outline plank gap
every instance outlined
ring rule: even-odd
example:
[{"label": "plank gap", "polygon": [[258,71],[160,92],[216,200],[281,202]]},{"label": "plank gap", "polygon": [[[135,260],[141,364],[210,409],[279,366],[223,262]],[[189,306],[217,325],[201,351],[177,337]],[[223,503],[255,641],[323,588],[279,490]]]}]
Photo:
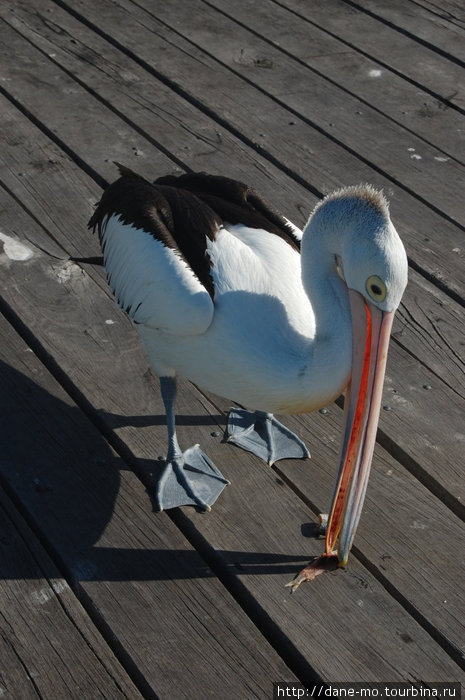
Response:
[{"label": "plank gap", "polygon": [[442,280],[434,276],[410,258],[408,261],[410,267],[423,277],[427,281],[431,283],[441,291],[448,295],[451,299],[459,304],[463,307],[465,307],[465,299],[451,288]]},{"label": "plank gap", "polygon": [[442,57],[462,67],[465,67],[465,62],[437,46],[418,36],[410,32],[406,29],[395,24],[389,20],[375,13],[352,0],[341,0],[345,3],[366,14],[412,40],[418,43],[441,56]]},{"label": "plank gap", "polygon": [[[176,165],[186,171],[190,172],[191,170],[184,162],[179,159],[160,142],[153,138],[153,136],[142,129],[122,111],[117,109],[112,103],[106,100],[95,90],[61,64],[53,60],[51,56],[33,43],[34,48],[41,52],[47,59],[51,60],[54,64],[94,98],[102,104],[124,122],[147,140],[161,152],[165,155]],[[98,175],[99,179],[98,183],[103,189],[107,187],[109,183],[102,177]],[[14,26],[10,25],[12,29],[18,33],[26,40],[31,43],[26,35],[22,33]],[[90,174],[92,167],[86,164],[87,169],[84,170]],[[62,147],[61,143],[55,138],[57,145]],[[14,102],[14,98],[10,101]]]},{"label": "plank gap", "polygon": [[[60,555],[43,535],[33,517],[18,497],[6,478],[0,472],[0,485],[15,508],[33,532],[39,543],[81,604],[100,635],[111,650],[136,687],[146,700],[159,700],[140,670],[107,624],[82,586],[72,574]],[[21,658],[12,648],[39,697],[43,697],[24,663]],[[66,615],[77,631],[81,633],[58,596],[57,600]],[[29,552],[39,567],[40,563],[35,557],[33,552]]]},{"label": "plank gap", "polygon": [[368,559],[355,545],[352,550],[351,554],[356,556],[362,564],[378,581],[385,589],[418,623],[432,638],[437,644],[441,646],[444,650],[461,669],[465,670],[465,659],[462,651],[454,645],[416,608],[414,604],[407,599],[396,587],[392,582],[388,580],[375,564]]},{"label": "plank gap", "polygon": [[[4,496],[8,501],[8,505],[2,504],[2,513],[15,531],[17,538],[21,540],[30,557],[42,575],[44,581],[48,583],[51,591],[55,591],[54,579],[58,577],[66,583],[86,612],[100,635],[117,658],[124,670],[130,675],[125,665],[115,652],[112,637],[108,638],[103,635],[99,626],[90,614],[89,607],[84,605],[76,592],[76,587],[68,569],[42,532],[29,511],[14,490],[6,477],[0,473],[0,488],[4,491]],[[75,632],[99,662],[105,664],[97,650],[86,636],[74,617],[61,595],[55,594],[54,600],[68,620]],[[51,578],[44,567],[43,561],[28,539],[25,533],[25,528],[29,529],[37,542],[51,562],[55,570]],[[9,646],[17,658],[38,696],[43,697],[33,677],[21,657],[16,651],[13,645]],[[126,696],[125,691],[115,674],[112,674],[110,668],[106,668],[122,695]],[[12,515],[12,511],[16,512],[17,517],[24,521],[20,528]]]},{"label": "plank gap", "polygon": [[[415,131],[382,110],[360,95],[344,86],[344,84],[337,81],[309,64],[298,56],[266,36],[252,28],[207,0],[200,0],[206,5],[255,36],[261,41],[267,44],[297,63],[305,69],[313,73],[345,93],[357,100],[363,105],[376,112],[388,120],[427,144],[444,153],[434,144],[426,138],[418,135]],[[345,44],[349,48],[382,65],[381,62],[329,31],[312,22],[306,18],[281,5],[276,0],[272,0],[286,11],[291,12],[300,17],[303,21],[316,27]],[[430,95],[446,106],[453,108],[462,113],[461,107],[450,104],[448,99],[422,86],[422,91]],[[451,152],[446,156],[463,166],[463,161]],[[391,72],[396,73],[390,66],[384,66]],[[411,82],[404,76],[399,76],[407,82]],[[329,132],[323,132],[327,136],[332,137]],[[255,87],[259,88],[258,84],[252,83]],[[273,96],[266,93],[269,98]],[[287,109],[292,110],[287,104]],[[312,127],[317,128],[311,123]]]},{"label": "plank gap", "polygon": [[84,394],[80,391],[67,374],[47,351],[40,341],[24,323],[10,306],[0,296],[0,312],[24,341],[48,371],[113,448],[143,482],[143,475],[138,468],[137,460],[127,446],[104,421]]},{"label": "plank gap", "polygon": [[430,2],[426,0],[422,3],[423,2],[416,2],[416,0],[410,0],[413,4],[428,10],[431,14],[442,19],[445,19],[453,25],[461,29],[464,29],[463,21],[460,17],[455,15],[452,11],[448,10],[440,5],[436,5],[434,2]]},{"label": "plank gap", "polygon": [[167,512],[170,518],[189,542],[193,546],[258,629],[273,647],[286,664],[304,685],[321,684],[326,687],[323,680],[297,648],[260,605],[258,601],[231,570],[229,565],[204,537],[195,526],[192,520],[185,516],[181,509],[177,508]]},{"label": "plank gap", "polygon": [[[453,109],[461,114],[465,114],[465,110],[458,105],[450,101],[448,98],[417,81],[410,76],[403,73],[394,67],[385,62],[378,57],[375,57],[371,54],[335,33],[329,30],[324,26],[309,19],[295,10],[280,2],[280,0],[270,0],[283,9],[288,11],[322,31],[337,40],[344,44],[349,48],[363,56],[373,61],[394,74],[442,103],[449,108]],[[379,20],[380,18],[372,13],[363,10],[374,19]],[[396,31],[398,29],[392,26],[388,23],[385,24]],[[355,9],[364,9],[358,7]],[[411,37],[416,40],[415,36]],[[406,35],[410,38],[410,34]]]},{"label": "plank gap", "polygon": [[0,186],[21,208],[48,237],[52,239],[55,244],[63,251],[63,257],[57,255],[40,246],[37,241],[31,241],[26,237],[24,238],[36,248],[48,256],[57,260],[64,261],[70,259],[67,253],[63,248],[61,244],[51,231],[46,228],[40,220],[26,205],[23,200],[18,197],[8,186],[8,185],[0,179]]},{"label": "plank gap", "polygon": [[157,695],[146,679],[143,673],[123,645],[97,608],[91,598],[82,586],[82,585],[73,581],[71,586],[77,597],[97,629],[116,657],[134,684],[143,696],[145,700],[160,700],[159,695]]},{"label": "plank gap", "polygon": [[409,455],[385,433],[378,428],[377,438],[377,442],[398,462],[413,476],[458,517],[465,522],[465,505],[458,500],[449,492],[411,456]]},{"label": "plank gap", "polygon": [[[426,488],[458,517],[465,522],[465,505],[458,500],[448,491],[411,456],[406,453],[392,438],[378,427],[376,441],[383,448],[400,464]],[[344,405],[343,397],[339,397],[334,403],[342,410]]]},{"label": "plank gap", "polygon": [[[240,72],[235,70],[207,50],[176,30],[175,26],[169,25],[157,16],[157,20],[183,39],[202,51],[210,58],[235,76],[261,93],[307,125],[344,150],[395,185],[453,225],[457,226],[460,230],[465,231],[465,226],[461,224],[446,212],[440,209],[395,177],[386,172],[383,168],[375,164],[338,138],[264,88],[258,83],[246,77]],[[254,142],[244,141],[244,135],[240,133],[239,138],[291,177],[318,196],[323,196],[312,187],[308,181],[301,177],[297,180],[296,174],[286,168],[267,151]],[[168,85],[185,99],[198,106],[198,102],[188,93],[169,80]],[[209,109],[206,113],[236,136],[238,136],[229,122],[225,121]],[[152,67],[148,66],[149,70],[161,80],[167,80],[165,77],[161,77]],[[137,61],[141,61],[132,51],[129,55]],[[199,107],[204,111],[206,106]],[[261,36],[262,40],[268,41]]]},{"label": "plank gap", "polygon": [[[248,147],[254,150],[297,183],[316,196],[320,198],[324,195],[319,189],[314,187],[308,180],[283,163],[264,148],[239,132],[234,126],[197,100],[170,79],[160,73],[146,62],[107,34],[61,0],[52,0],[67,12],[137,63],[145,70],[154,76],[188,102],[228,131]],[[380,168],[373,165],[350,148],[298,113],[290,109],[289,111],[320,133],[386,178],[457,227],[465,231],[465,228],[436,208],[423,198],[403,185],[394,178],[389,176]],[[410,260],[411,266],[430,282],[464,307],[464,300],[444,283],[432,274],[425,272],[415,261]],[[106,181],[89,165],[80,160],[78,165],[103,187],[107,185]],[[61,148],[72,157],[74,152],[67,147],[60,139],[43,127],[42,130]],[[41,122],[34,117],[13,98],[6,93],[8,99],[41,128]],[[152,142],[154,141],[145,131],[118,113],[127,123],[139,133]],[[66,74],[96,97],[93,90],[89,90],[69,71],[57,64]],[[187,171],[192,170],[187,164],[168,153],[168,157]],[[98,99],[108,108],[115,112],[112,106],[99,97]],[[155,143],[156,148],[165,152],[159,143]],[[275,98],[262,90],[271,100]],[[234,73],[241,79],[248,81],[239,74]],[[288,109],[287,105],[281,105]]]},{"label": "plank gap", "polygon": [[[204,538],[180,509],[174,509],[166,514],[199,554],[259,630],[295,675],[304,683],[323,683],[322,679],[303,656],[249,592],[228,569],[227,565]],[[46,351],[40,342],[15,313],[4,301],[0,299],[0,311],[6,319],[23,339],[50,373],[83,412],[92,422],[113,448],[131,468],[145,486],[153,486],[137,465],[137,461],[123,441],[99,419],[95,410],[51,356]],[[74,578],[59,555],[39,536],[39,540],[66,580],[101,634],[138,689],[149,700],[159,700],[150,687],[132,659],[115,637],[83,588]],[[8,495],[30,526],[36,531],[35,523],[17,500],[6,482],[3,486]]]},{"label": "plank gap", "polygon": [[20,102],[0,85],[0,94],[12,104],[20,112],[26,117],[48,138],[52,141],[81,169],[90,177],[103,189],[107,187],[109,183],[96,171],[90,166],[74,151],[53,132]]},{"label": "plank gap", "polygon": [[411,356],[421,365],[430,372],[449,390],[455,394],[460,398],[464,400],[465,396],[461,392],[444,378],[437,372],[433,368],[429,367],[425,361],[418,356],[409,348],[405,345],[396,337],[392,337],[390,342],[396,343],[396,345]]}]

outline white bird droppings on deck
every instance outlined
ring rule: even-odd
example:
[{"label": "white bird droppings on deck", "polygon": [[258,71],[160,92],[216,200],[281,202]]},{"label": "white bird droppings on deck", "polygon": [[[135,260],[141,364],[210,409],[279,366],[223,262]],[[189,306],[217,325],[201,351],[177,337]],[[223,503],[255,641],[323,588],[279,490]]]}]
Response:
[{"label": "white bird droppings on deck", "polygon": [[421,521],[414,520],[410,527],[413,529],[422,530],[427,528],[427,526],[423,523],[419,522]]},{"label": "white bird droppings on deck", "polygon": [[60,595],[62,592],[68,588],[68,583],[61,581],[54,581],[51,583],[51,587],[47,586],[35,591],[30,595],[34,603],[41,605],[43,605],[47,603],[56,596]]},{"label": "white bird droppings on deck", "polygon": [[10,260],[19,261],[25,261],[29,259],[34,255],[33,251],[18,240],[5,234],[0,231],[0,239],[3,243],[3,250],[5,254]]},{"label": "white bird droppings on deck", "polygon": [[410,158],[418,160],[422,160],[422,156],[416,153],[415,152],[416,149],[412,147],[408,147],[410,148],[407,148],[407,151],[411,153]]},{"label": "white bird droppings on deck", "polygon": [[82,269],[72,261],[66,260],[58,265],[54,266],[55,273],[59,283],[64,284],[70,281],[71,279],[82,275],[83,273]]}]

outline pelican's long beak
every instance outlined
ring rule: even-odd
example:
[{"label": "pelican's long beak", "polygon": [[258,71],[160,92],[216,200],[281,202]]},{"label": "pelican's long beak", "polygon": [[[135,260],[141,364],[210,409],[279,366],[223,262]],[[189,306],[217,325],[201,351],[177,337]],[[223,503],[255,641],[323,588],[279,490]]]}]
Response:
[{"label": "pelican's long beak", "polygon": [[376,436],[390,334],[395,312],[383,312],[376,307],[368,304],[362,295],[353,290],[349,290],[352,321],[352,373],[345,399],[345,427],[338,472],[326,533],[326,553],[330,554],[337,548],[339,567],[346,564],[359,520],[369,477]]}]

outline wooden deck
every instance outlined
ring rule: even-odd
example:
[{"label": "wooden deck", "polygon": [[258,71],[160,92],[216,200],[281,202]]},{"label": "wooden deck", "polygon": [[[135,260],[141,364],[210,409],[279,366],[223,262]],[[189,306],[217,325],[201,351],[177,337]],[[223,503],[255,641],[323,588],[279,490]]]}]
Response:
[{"label": "wooden deck", "polygon": [[[0,337],[0,696],[14,700],[77,698],[272,699],[272,681],[465,681],[464,453],[465,141],[465,9],[460,0],[65,0],[4,0],[0,5],[1,41]],[[342,185],[369,182],[385,189],[411,261],[410,283],[395,321],[378,440],[366,504],[348,568],[322,576],[293,595],[283,586],[323,544],[312,536],[317,514],[329,506],[343,415],[338,405],[313,415],[283,419],[310,445],[312,461],[280,462],[274,470],[222,440],[228,400],[206,395],[183,380],[179,400],[179,437],[184,446],[198,441],[232,483],[207,516],[189,508],[162,514],[154,512],[150,495],[165,446],[165,428],[158,386],[130,323],[112,302],[100,265],[69,260],[99,256],[98,242],[85,228],[103,186],[118,176],[113,161],[120,161],[152,179],[168,172],[207,170],[250,182],[299,226],[322,194]]]}]

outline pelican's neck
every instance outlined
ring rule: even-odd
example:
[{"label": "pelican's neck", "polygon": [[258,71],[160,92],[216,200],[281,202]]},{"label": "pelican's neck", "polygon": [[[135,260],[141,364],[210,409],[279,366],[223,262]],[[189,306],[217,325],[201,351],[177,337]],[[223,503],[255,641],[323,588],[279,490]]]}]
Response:
[{"label": "pelican's neck", "polygon": [[[329,235],[325,228],[317,226],[319,220],[312,217],[304,230],[301,245],[302,284],[311,303],[314,319],[314,335],[308,347],[310,351],[304,364],[299,372],[299,390],[303,397],[301,403],[291,402],[284,408],[289,412],[306,412],[327,405],[343,392],[349,379],[352,351],[352,329],[348,290],[337,271],[337,258],[340,254],[337,235]],[[308,396],[313,397],[310,402]]]},{"label": "pelican's neck", "polygon": [[302,266],[302,282],[305,290],[311,302],[315,318],[315,343],[338,342],[338,338],[342,341],[341,332],[346,336],[348,328],[350,335],[350,308],[347,288],[337,271],[338,259],[340,260],[340,248],[338,238],[324,229],[320,229],[317,221],[311,218],[304,230],[301,246]]}]

